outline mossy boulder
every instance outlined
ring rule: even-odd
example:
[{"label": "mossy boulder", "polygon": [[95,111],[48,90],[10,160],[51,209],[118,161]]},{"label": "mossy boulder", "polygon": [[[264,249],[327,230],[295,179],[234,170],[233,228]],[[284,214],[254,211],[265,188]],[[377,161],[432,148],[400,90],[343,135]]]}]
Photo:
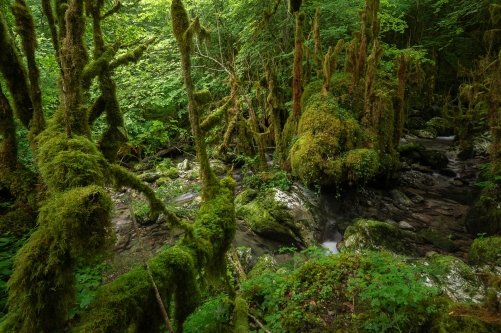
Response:
[{"label": "mossy boulder", "polygon": [[253,278],[276,272],[278,268],[278,265],[274,258],[270,255],[266,254],[258,258],[258,262],[256,264],[251,270],[248,275],[248,278]]},{"label": "mossy boulder", "polygon": [[210,163],[211,168],[216,175],[224,175],[226,174],[228,170],[228,166],[223,162],[219,160],[211,160]]},{"label": "mossy boulder", "polygon": [[435,169],[442,169],[447,167],[449,160],[446,155],[440,152],[433,150],[429,150],[425,148],[422,144],[415,142],[410,142],[412,143],[405,144],[398,147],[398,151],[401,157],[409,164],[417,163],[428,166]]},{"label": "mossy boulder", "polygon": [[317,93],[311,97],[307,107],[300,120],[298,127],[298,138],[292,147],[290,153],[292,173],[300,178],[306,184],[323,184],[336,183],[348,180],[353,181],[365,180],[371,177],[379,170],[379,157],[374,149],[362,147],[364,135],[359,124],[350,112],[338,106],[337,99],[330,94],[324,95]]},{"label": "mossy boulder", "polygon": [[430,127],[426,127],[428,128],[416,130],[415,129],[414,134],[420,138],[431,139],[435,139],[438,135],[436,129]]},{"label": "mossy boulder", "polygon": [[456,250],[457,250],[457,248],[451,239],[448,238],[437,230],[430,228],[426,229],[422,229],[419,233],[425,240],[439,248],[444,251],[448,252],[452,252]]},{"label": "mossy boulder", "polygon": [[412,255],[416,254],[415,248],[409,243],[401,232],[397,227],[384,222],[375,221],[371,220],[359,219],[347,228],[344,235],[344,241],[345,249],[349,251],[368,250],[387,250],[395,254]]},{"label": "mossy boulder", "polygon": [[452,304],[449,308],[441,311],[440,315],[433,320],[430,326],[429,333],[447,333],[451,332],[458,333],[496,333],[501,332],[501,320],[499,320],[499,314],[493,313],[484,307],[477,305]]},{"label": "mossy boulder", "polygon": [[501,188],[498,186],[493,188],[485,187],[480,190],[479,189],[471,194],[471,204],[465,219],[465,224],[467,231],[474,235],[478,234],[485,233],[489,236],[501,234]]},{"label": "mossy boulder", "polygon": [[253,192],[243,192],[236,201],[237,205],[236,213],[237,217],[245,221],[250,227],[255,232],[263,237],[284,242],[300,244],[307,246],[314,243],[314,239],[313,234],[316,230],[316,224],[312,214],[306,208],[303,201],[298,197],[290,193],[277,189],[269,189],[250,201],[248,195],[254,196]]},{"label": "mossy boulder", "polygon": [[477,238],[473,243],[470,248],[468,255],[468,262],[473,265],[487,265],[501,266],[501,239],[500,235],[495,237],[481,238]]},{"label": "mossy boulder", "polygon": [[414,130],[422,129],[426,127],[426,123],[425,120],[420,117],[410,117],[407,121],[406,127],[409,129]]},{"label": "mossy boulder", "polygon": [[240,193],[235,199],[235,204],[238,205],[244,205],[250,202],[256,198],[259,192],[253,189],[249,188]]},{"label": "mossy boulder", "polygon": [[454,302],[476,303],[480,303],[485,300],[486,292],[484,284],[479,276],[475,275],[473,270],[459,258],[451,256],[435,254],[429,259],[425,261],[430,267],[432,274],[429,274],[428,278],[432,284],[444,291]]},{"label": "mossy boulder", "polygon": [[148,172],[146,173],[140,174],[138,177],[140,180],[148,183],[152,183],[156,181],[162,177],[162,172]]},{"label": "mossy boulder", "polygon": [[452,135],[453,133],[453,128],[450,122],[447,120],[443,118],[439,117],[435,117],[431,119],[426,123],[426,127],[435,129],[438,135],[441,136],[445,136]]},{"label": "mossy boulder", "polygon": [[426,150],[421,152],[422,159],[422,163],[425,165],[429,166],[434,169],[442,169],[446,168],[449,162],[449,159],[443,153],[433,150]]}]

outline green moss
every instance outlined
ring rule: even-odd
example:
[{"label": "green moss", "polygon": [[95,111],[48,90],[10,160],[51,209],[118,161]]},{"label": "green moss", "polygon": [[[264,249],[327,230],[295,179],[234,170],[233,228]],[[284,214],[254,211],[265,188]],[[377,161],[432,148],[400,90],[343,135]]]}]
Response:
[{"label": "green moss", "polygon": [[248,276],[249,279],[262,276],[268,274],[275,273],[277,270],[278,266],[276,262],[271,255],[266,254],[258,258],[258,262],[256,264],[249,273]]},{"label": "green moss", "polygon": [[447,120],[443,118],[438,117],[434,117],[427,122],[426,125],[427,128],[432,128],[436,130],[438,135],[451,135],[452,133],[452,124]]},{"label": "green moss", "polygon": [[452,306],[448,309],[443,311],[438,317],[434,319],[429,330],[430,333],[447,333],[451,332],[464,333],[493,333],[501,331],[501,324],[499,320],[499,314],[493,313],[480,307],[473,305],[467,306],[458,304]]},{"label": "green moss", "polygon": [[249,328],[248,319],[248,306],[246,302],[243,298],[239,297],[238,296],[235,300],[234,318],[234,332],[237,333],[246,333],[250,332]]},{"label": "green moss", "polygon": [[14,266],[14,271],[9,283],[9,316],[5,325],[7,331],[24,332],[54,332],[58,330],[66,318],[67,311],[74,306],[75,298],[75,284],[74,269],[77,257],[87,258],[106,252],[113,244],[114,239],[111,227],[111,212],[113,204],[108,194],[100,186],[91,186],[74,188],[55,195],[43,203],[39,213],[39,228],[17,254]]},{"label": "green moss", "polygon": [[9,235],[20,236],[35,227],[37,219],[35,213],[29,205],[23,204],[18,204],[10,211],[6,214],[0,216],[0,235],[11,234]]},{"label": "green moss", "polygon": [[486,238],[477,238],[473,243],[470,248],[468,255],[468,262],[473,265],[484,265],[488,264],[490,265],[501,266],[501,237],[490,237]]},{"label": "green moss", "polygon": [[406,127],[409,129],[415,130],[422,129],[426,127],[426,123],[424,119],[420,117],[410,117],[407,121],[406,123]]},{"label": "green moss", "polygon": [[427,228],[429,229],[423,229],[418,233],[421,235],[429,242],[441,249],[448,252],[452,252],[456,250],[457,249],[454,243],[448,238],[436,230],[431,228]]},{"label": "green moss", "polygon": [[465,224],[468,231],[472,234],[486,233],[488,235],[498,235],[501,231],[501,211],[498,207],[501,200],[501,188],[498,186],[486,186],[472,196],[472,201],[473,203],[470,207],[465,220]]},{"label": "green moss", "polygon": [[258,194],[258,193],[256,190],[252,189],[246,189],[238,195],[235,199],[235,204],[238,205],[244,205],[250,202],[256,198]]},{"label": "green moss", "polygon": [[350,251],[367,249],[368,250],[379,250],[384,249],[397,254],[416,255],[415,248],[410,245],[398,228],[387,223],[376,221],[360,219],[356,221],[346,229],[344,236],[346,249]]},{"label": "green moss", "polygon": [[421,152],[422,162],[422,164],[430,166],[432,168],[437,169],[441,169],[446,168],[449,162],[448,158],[443,153],[433,150],[426,150]]},{"label": "green moss", "polygon": [[91,184],[98,184],[102,185],[104,181],[104,176],[102,171],[104,160],[94,144],[86,138],[81,136],[75,136],[71,139],[67,139],[66,133],[62,133],[44,132],[39,137],[39,149],[38,156],[41,175],[50,190],[55,192],[64,190],[70,188],[82,186],[87,186]]}]

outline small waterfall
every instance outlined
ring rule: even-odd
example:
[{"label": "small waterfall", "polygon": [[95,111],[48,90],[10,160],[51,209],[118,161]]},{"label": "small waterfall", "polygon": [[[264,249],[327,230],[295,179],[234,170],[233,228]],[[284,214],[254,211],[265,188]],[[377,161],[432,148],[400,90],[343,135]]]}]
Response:
[{"label": "small waterfall", "polygon": [[323,241],[322,245],[334,254],[338,254],[339,252],[337,248],[337,242],[342,239],[342,236],[340,232],[336,230],[335,223],[337,221],[329,219],[326,224],[323,239]]}]

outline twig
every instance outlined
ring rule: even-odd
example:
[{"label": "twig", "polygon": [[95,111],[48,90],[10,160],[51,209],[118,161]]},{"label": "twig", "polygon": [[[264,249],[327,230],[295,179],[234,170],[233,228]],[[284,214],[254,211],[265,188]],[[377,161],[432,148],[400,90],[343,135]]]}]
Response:
[{"label": "twig", "polygon": [[145,255],[145,250],[144,245],[141,238],[137,222],[132,206],[132,201],[129,200],[128,207],[130,211],[134,226],[139,242],[141,249],[141,255],[143,263],[146,269],[154,290],[157,302],[161,311],[163,318],[168,329],[170,333],[175,333],[171,325],[165,308],[152,274]]},{"label": "twig", "polygon": [[271,333],[270,331],[266,329],[262,323],[255,317],[249,313],[248,312],[248,317],[249,317],[254,320],[257,325],[267,333]]},{"label": "twig", "polygon": [[242,281],[246,281],[247,277],[239,258],[235,248],[232,243],[231,248],[231,252],[228,258],[237,271]]}]

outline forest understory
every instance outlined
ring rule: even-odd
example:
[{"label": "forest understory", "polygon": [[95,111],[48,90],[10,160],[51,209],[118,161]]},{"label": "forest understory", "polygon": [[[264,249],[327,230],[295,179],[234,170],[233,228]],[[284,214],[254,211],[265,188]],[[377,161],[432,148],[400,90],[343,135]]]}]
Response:
[{"label": "forest understory", "polygon": [[0,333],[269,332],[501,332],[501,2],[497,0],[344,0],[323,2],[315,0],[144,0],[140,1],[68,0],[1,0],[0,13]]}]

